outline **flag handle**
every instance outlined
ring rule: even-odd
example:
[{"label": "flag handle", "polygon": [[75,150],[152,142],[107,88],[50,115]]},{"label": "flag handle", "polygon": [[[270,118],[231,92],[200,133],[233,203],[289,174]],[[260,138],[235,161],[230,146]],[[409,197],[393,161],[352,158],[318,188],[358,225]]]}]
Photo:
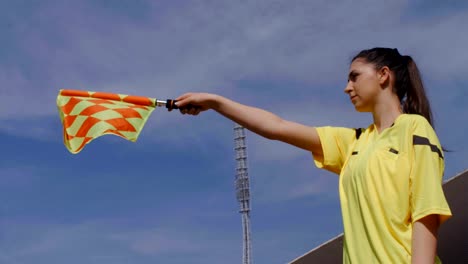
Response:
[{"label": "flag handle", "polygon": [[[160,107],[164,107],[164,106],[170,111],[174,109],[180,109],[175,103],[177,102],[177,100],[169,99],[165,100],[156,100],[156,106]],[[183,109],[198,108],[190,104],[182,108],[181,109]]]}]

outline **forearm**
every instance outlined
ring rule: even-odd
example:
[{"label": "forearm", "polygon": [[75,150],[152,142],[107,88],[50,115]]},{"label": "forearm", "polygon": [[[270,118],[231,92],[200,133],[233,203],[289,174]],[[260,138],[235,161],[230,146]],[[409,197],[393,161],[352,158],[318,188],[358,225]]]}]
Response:
[{"label": "forearm", "polygon": [[216,111],[227,118],[232,120],[253,132],[269,139],[279,139],[280,128],[281,123],[284,122],[281,118],[274,114],[265,110],[241,104],[221,96],[213,95],[212,109]]},{"label": "forearm", "polygon": [[437,215],[431,215],[423,218],[415,222],[413,227],[412,242],[412,264],[434,263],[436,255],[437,241],[438,217]]},{"label": "forearm", "polygon": [[[281,141],[312,152],[316,155],[322,155],[322,149],[321,144],[317,130],[313,127],[307,126],[297,123],[285,120],[270,112],[254,107],[244,105],[218,95],[203,93],[187,93],[177,98],[177,105],[180,107],[183,114],[187,114],[196,115],[201,112],[210,109],[214,110],[226,117],[255,133],[266,138]],[[183,108],[189,105],[195,106],[188,109]]]}]

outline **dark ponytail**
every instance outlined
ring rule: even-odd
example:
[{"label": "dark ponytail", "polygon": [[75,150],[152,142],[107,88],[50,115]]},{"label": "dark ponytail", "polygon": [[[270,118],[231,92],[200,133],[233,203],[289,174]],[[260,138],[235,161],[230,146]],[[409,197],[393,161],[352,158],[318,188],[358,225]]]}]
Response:
[{"label": "dark ponytail", "polygon": [[393,73],[395,77],[394,90],[400,100],[402,107],[404,113],[421,115],[426,118],[429,123],[433,126],[433,121],[431,109],[423,84],[419,71],[416,64],[410,56],[402,56],[397,49],[383,48],[372,48],[374,49],[363,50],[352,59],[353,61],[359,58],[364,60],[369,63],[373,64],[378,71],[380,69],[386,65]]},{"label": "dark ponytail", "polygon": [[425,91],[420,75],[420,73],[414,60],[409,56],[402,56],[406,62],[409,81],[409,86],[406,92],[406,98],[403,103],[403,112],[413,114],[418,114],[424,116],[432,126],[433,124],[433,119],[430,104],[426,95]]}]

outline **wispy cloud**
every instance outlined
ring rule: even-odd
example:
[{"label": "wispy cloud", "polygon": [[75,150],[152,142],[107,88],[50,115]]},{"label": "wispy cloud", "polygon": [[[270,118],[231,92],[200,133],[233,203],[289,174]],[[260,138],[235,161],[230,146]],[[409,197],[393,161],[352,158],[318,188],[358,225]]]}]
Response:
[{"label": "wispy cloud", "polygon": [[[288,166],[269,166],[270,171],[258,170],[253,170],[253,172],[261,172],[261,174],[252,174],[253,198],[254,204],[262,205],[269,204],[271,205],[280,202],[297,202],[303,199],[319,198],[321,201],[329,199],[335,199],[337,196],[337,176],[332,174],[324,173],[313,169],[311,164],[306,168],[302,166],[302,170],[296,169],[292,169],[288,170]],[[296,165],[294,162],[289,168]]]},{"label": "wispy cloud", "polygon": [[[195,263],[206,260],[210,263],[222,256],[232,260],[225,263],[235,263],[233,253],[231,248],[235,246],[231,238],[233,234],[225,233],[221,236],[213,236],[213,232],[205,231],[188,226],[183,229],[176,229],[172,227],[150,227],[146,229],[135,227],[126,231],[103,221],[72,224],[37,224],[8,222],[4,220],[1,223],[3,238],[0,244],[4,250],[0,251],[0,259],[13,263],[98,263],[112,260],[113,263],[126,263],[129,258],[139,259],[145,263],[156,262],[166,263],[171,259],[173,263],[188,263],[183,260]],[[14,236],[15,244],[7,244],[6,241],[12,241]]]},{"label": "wispy cloud", "polygon": [[[124,19],[107,14],[96,13],[89,4],[80,3],[66,4],[50,3],[38,8],[29,19],[12,21],[22,25],[26,33],[15,37],[21,51],[25,54],[21,61],[1,65],[3,74],[3,87],[8,87],[9,99],[2,97],[3,115],[28,115],[40,113],[49,114],[56,109],[48,106],[60,87],[124,92],[128,91],[151,96],[173,96],[188,90],[222,91],[238,80],[263,78],[303,80],[316,85],[327,83],[340,83],[344,78],[342,74],[347,66],[347,59],[360,49],[375,45],[396,46],[401,47],[402,52],[413,54],[430,75],[448,79],[453,77],[464,78],[462,63],[466,60],[463,50],[468,41],[468,37],[458,34],[458,25],[466,24],[468,16],[463,12],[453,17],[442,17],[430,22],[406,21],[395,19],[380,19],[391,12],[393,18],[401,16],[406,9],[403,1],[388,3],[380,2],[367,5],[365,9],[343,1],[322,2],[294,1],[287,4],[267,1],[252,1],[242,5],[220,2],[214,5],[202,2],[187,3],[162,15],[155,5],[146,21]],[[30,104],[15,107],[13,103],[26,100],[25,94],[35,98]],[[35,66],[20,66],[33,61]],[[27,28],[33,22],[37,27]],[[55,23],[62,19],[67,23]],[[43,111],[37,111],[39,105]]]},{"label": "wispy cloud", "polygon": [[216,242],[207,243],[207,238],[202,235],[195,235],[193,230],[172,230],[161,228],[158,229],[146,230],[128,233],[123,233],[112,235],[111,238],[128,244],[131,249],[140,254],[156,255],[165,254],[192,254],[206,252],[216,246]]}]

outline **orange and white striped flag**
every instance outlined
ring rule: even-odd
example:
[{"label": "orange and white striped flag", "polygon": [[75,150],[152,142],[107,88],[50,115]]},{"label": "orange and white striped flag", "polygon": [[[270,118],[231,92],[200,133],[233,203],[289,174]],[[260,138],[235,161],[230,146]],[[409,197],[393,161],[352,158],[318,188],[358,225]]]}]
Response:
[{"label": "orange and white striped flag", "polygon": [[63,126],[64,144],[71,153],[75,154],[81,151],[89,142],[98,137],[107,134],[113,134],[134,142],[136,141],[148,118],[156,106],[156,99],[152,98],[119,94],[73,90],[60,90],[57,100],[57,104]]}]

